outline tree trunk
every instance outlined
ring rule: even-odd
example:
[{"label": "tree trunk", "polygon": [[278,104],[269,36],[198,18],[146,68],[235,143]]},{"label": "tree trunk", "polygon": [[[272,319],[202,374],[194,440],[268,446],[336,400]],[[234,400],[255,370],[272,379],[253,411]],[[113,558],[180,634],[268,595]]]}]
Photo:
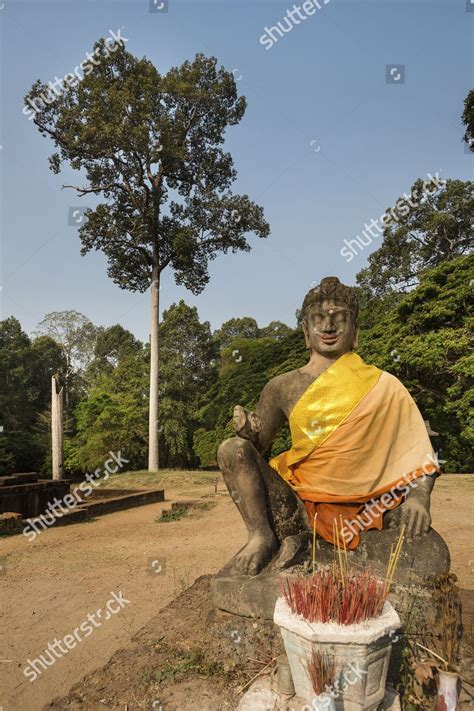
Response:
[{"label": "tree trunk", "polygon": [[51,421],[52,441],[52,478],[55,480],[60,480],[64,478],[63,447],[63,388],[58,389],[58,376],[53,374],[52,379]]},{"label": "tree trunk", "polygon": [[159,302],[160,276],[157,268],[154,267],[152,272],[151,295],[151,320],[150,343],[150,384],[149,407],[149,448],[148,467],[149,471],[157,471],[159,468],[159,447],[158,396],[159,340]]}]

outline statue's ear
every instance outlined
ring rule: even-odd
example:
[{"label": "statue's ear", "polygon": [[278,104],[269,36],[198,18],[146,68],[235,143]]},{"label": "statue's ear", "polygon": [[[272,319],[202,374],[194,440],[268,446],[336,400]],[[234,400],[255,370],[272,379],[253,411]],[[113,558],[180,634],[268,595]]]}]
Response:
[{"label": "statue's ear", "polygon": [[354,333],[353,343],[352,346],[352,350],[356,350],[357,346],[358,346],[359,326],[358,322],[357,324],[356,322]]},{"label": "statue's ear", "polygon": [[310,349],[310,343],[309,338],[307,325],[305,320],[303,320],[303,330],[305,338],[305,344],[307,349]]}]

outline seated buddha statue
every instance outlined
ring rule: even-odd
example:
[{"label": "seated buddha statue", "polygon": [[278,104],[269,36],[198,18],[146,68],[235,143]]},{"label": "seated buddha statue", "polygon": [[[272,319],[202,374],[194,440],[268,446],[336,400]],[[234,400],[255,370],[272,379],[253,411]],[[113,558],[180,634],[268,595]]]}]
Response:
[{"label": "seated buddha statue", "polygon": [[[248,542],[223,569],[224,574],[253,576],[262,571],[279,571],[301,561],[307,556],[314,528],[320,546],[331,558],[335,539],[339,537],[355,560],[386,564],[391,545],[396,542],[403,527],[410,565],[419,576],[439,574],[449,571],[449,552],[442,538],[431,528],[430,496],[440,469],[420,411],[404,385],[393,375],[365,362],[356,352],[358,332],[358,304],[355,290],[342,284],[337,277],[326,277],[306,294],[302,307],[302,326],[310,359],[305,366],[273,378],[264,386],[254,413],[241,406],[235,406],[233,421],[236,435],[220,444],[218,462],[229,491],[247,527]],[[269,460],[266,456],[274,437],[287,421],[290,429],[292,448]]]}]

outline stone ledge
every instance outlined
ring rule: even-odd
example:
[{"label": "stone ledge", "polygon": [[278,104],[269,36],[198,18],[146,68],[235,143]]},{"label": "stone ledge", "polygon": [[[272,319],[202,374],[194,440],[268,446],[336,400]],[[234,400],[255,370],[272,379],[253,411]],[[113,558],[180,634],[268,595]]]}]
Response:
[{"label": "stone ledge", "polygon": [[[56,518],[55,523],[51,526],[60,526],[83,522],[90,520],[94,517],[117,511],[164,501],[164,490],[144,490],[146,491],[136,492],[132,494],[95,501],[83,501],[66,513]],[[23,526],[34,525],[36,522],[42,529],[44,528],[39,517],[30,517],[32,518],[23,520]]]}]

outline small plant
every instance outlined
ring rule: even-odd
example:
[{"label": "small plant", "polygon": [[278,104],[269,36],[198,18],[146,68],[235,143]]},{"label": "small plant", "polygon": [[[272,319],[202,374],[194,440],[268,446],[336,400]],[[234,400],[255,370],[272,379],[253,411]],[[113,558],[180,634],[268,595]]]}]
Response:
[{"label": "small plant", "polygon": [[460,648],[462,636],[462,620],[461,605],[457,583],[457,576],[452,573],[439,576],[432,581],[434,616],[436,623],[433,633],[435,656],[438,660],[442,659],[445,670],[457,672],[459,667],[460,655]]},{"label": "small plant", "polygon": [[190,675],[194,675],[206,677],[211,677],[221,672],[221,666],[216,662],[206,660],[204,652],[200,649],[194,649],[187,651],[176,649],[171,651],[170,657],[166,661],[162,668],[155,672],[155,682],[162,683],[166,681],[186,678]]},{"label": "small plant", "polygon": [[188,514],[188,510],[183,507],[182,508],[178,508],[162,511],[161,515],[155,519],[155,522],[161,523],[166,522],[170,522],[179,520]]},{"label": "small plant", "polygon": [[155,522],[161,523],[164,522],[170,522],[179,520],[190,513],[196,514],[200,512],[205,512],[215,507],[216,503],[212,501],[206,501],[193,504],[192,506],[178,506],[169,510],[162,512],[160,516],[155,519]]},{"label": "small plant", "polygon": [[318,696],[334,685],[336,670],[334,660],[329,654],[320,652],[313,647],[311,656],[306,665],[308,675],[310,679],[314,693]]}]

